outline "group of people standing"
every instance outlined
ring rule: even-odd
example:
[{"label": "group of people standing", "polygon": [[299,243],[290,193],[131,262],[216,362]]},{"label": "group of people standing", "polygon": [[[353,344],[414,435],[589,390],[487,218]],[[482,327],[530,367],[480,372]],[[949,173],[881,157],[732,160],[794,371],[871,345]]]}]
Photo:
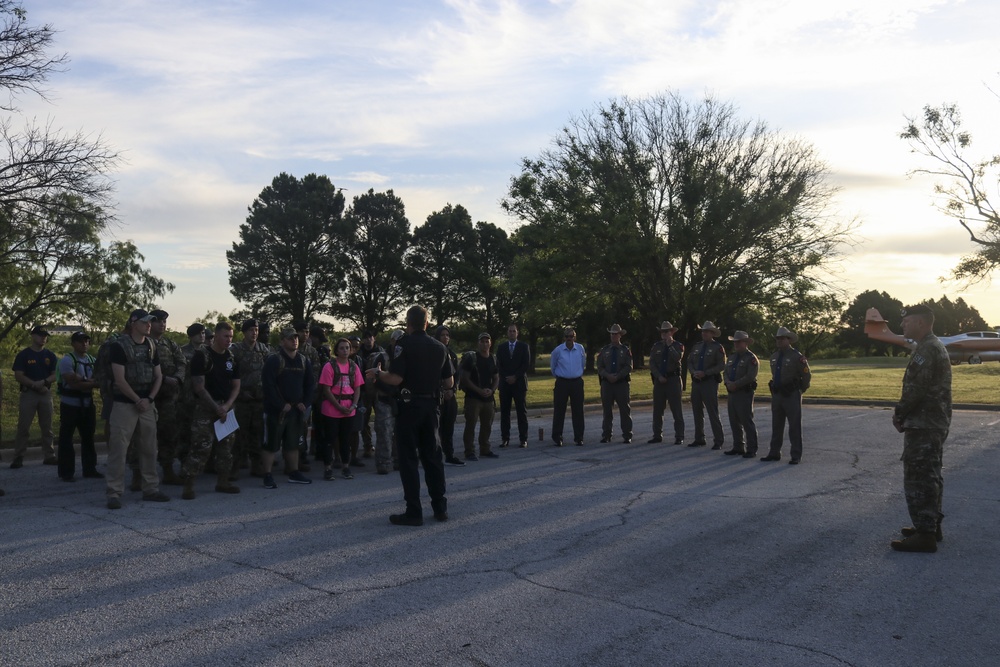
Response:
[{"label": "group of people standing", "polygon": [[[749,348],[753,340],[745,331],[736,331],[729,339],[734,345],[728,358],[724,346],[716,340],[722,331],[709,320],[699,327],[701,340],[694,344],[685,364],[685,346],[673,336],[679,329],[666,320],[659,327],[660,339],[652,347],[649,357],[649,370],[653,384],[653,433],[647,444],[663,443],[664,416],[668,405],[673,419],[674,445],[685,445],[686,429],[682,406],[685,377],[689,375],[692,383],[690,397],[694,421],[694,437],[688,447],[707,446],[705,419],[707,414],[715,451],[724,449],[725,435],[719,411],[720,385],[728,391],[728,415],[734,444],[725,454],[752,458],[757,455],[758,440],[753,407],[760,361]],[[798,464],[802,458],[801,398],[810,385],[811,376],[807,359],[792,346],[798,336],[781,326],[775,335],[776,351],[770,356],[772,433],[769,451],[761,461],[780,461],[786,423],[791,447],[789,464]],[[610,343],[601,349],[595,360],[603,412],[601,443],[612,440],[614,408],[618,409],[622,441],[632,443],[633,431],[630,403],[630,376],[633,369],[632,353],[621,337],[627,333],[618,323],[608,329]],[[552,438],[556,446],[562,446],[566,404],[571,404],[573,439],[578,446],[584,445],[583,378],[587,357],[584,347],[576,342],[576,332],[568,327],[564,332],[565,342],[553,350],[550,359],[551,372],[555,378]]]},{"label": "group of people standing", "polygon": [[[165,336],[167,312],[134,310],[121,334],[110,336],[95,358],[89,352],[91,337],[83,331],[71,335],[72,350],[60,360],[45,347],[49,333],[42,327],[31,329],[32,344],[16,356],[12,369],[20,388],[19,419],[12,469],[22,468],[30,424],[37,415],[42,433],[43,464],[56,465],[60,480],[75,481],[74,433],[80,433],[83,477],[106,478],[107,508],[120,509],[127,465],[133,469],[132,487],[147,501],[169,501],[159,484],[183,485],[182,499],[195,499],[195,480],[210,465],[216,472],[215,491],[234,495],[242,463],[270,489],[277,488],[272,469],[277,452],[282,452],[288,483],[310,484],[306,431],[313,422],[312,454],[324,462],[324,479],[352,478],[351,466],[359,466],[359,434],[364,433],[364,457],[374,457],[379,475],[399,469],[407,510],[389,517],[395,525],[422,526],[419,468],[422,464],[435,520],[448,521],[444,466],[500,456],[489,444],[499,394],[501,449],[512,444],[511,408],[515,411],[519,447],[528,447],[527,391],[531,354],[514,323],[494,350],[489,333],[479,334],[476,350],[459,357],[450,349],[450,330],[442,325],[429,337],[427,310],[416,305],[407,311],[406,331],[392,331],[390,351],[376,345],[374,334],[338,339],[330,350],[324,330],[301,321],[282,331],[275,351],[259,340],[259,323],[251,318],[243,323],[239,343],[230,324],[221,321],[211,331],[198,322],[187,328],[189,343],[181,347]],[[730,355],[718,341],[722,331],[706,320],[689,355],[674,335],[679,328],[664,320],[648,360],[653,387],[653,432],[648,444],[662,443],[665,409],[671,409],[675,445],[685,445],[686,429],[681,403],[685,377],[690,376],[694,437],[688,447],[707,447],[706,414],[715,450],[722,450],[726,440],[719,413],[719,386],[725,386],[733,446],[724,454],[753,459],[759,447],[753,409],[760,365],[745,331],[734,331]],[[951,418],[951,376],[949,354],[933,333],[933,312],[924,305],[903,310],[903,334],[915,344],[892,423],[904,436],[904,487],[913,525],[902,529],[904,538],[891,543],[895,550],[933,552],[941,540],[942,453]],[[779,326],[769,361],[772,435],[764,462],[780,461],[786,422],[791,446],[789,464],[799,464],[802,458],[801,399],[811,382],[808,360],[793,346],[798,336]],[[595,358],[603,412],[601,443],[611,442],[614,410],[617,406],[623,443],[633,441],[629,383],[634,363],[619,323],[609,327],[610,341]],[[564,342],[551,351],[550,369],[554,377],[552,441],[561,448],[567,403],[571,406],[574,443],[584,446],[583,379],[588,356],[572,328],[564,329]],[[108,447],[107,476],[97,471],[95,389],[101,392]],[[456,388],[464,391],[464,461],[456,456],[453,440],[458,411]],[[59,450],[53,450],[51,386],[60,396]],[[375,445],[366,426],[375,412]]]}]

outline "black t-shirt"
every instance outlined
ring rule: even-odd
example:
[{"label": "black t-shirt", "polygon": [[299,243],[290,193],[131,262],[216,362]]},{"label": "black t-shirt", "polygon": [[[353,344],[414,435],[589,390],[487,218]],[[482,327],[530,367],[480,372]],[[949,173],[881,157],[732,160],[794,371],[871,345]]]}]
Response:
[{"label": "black t-shirt", "polygon": [[390,371],[403,378],[402,388],[421,396],[436,396],[439,392],[442,379],[451,377],[455,371],[444,345],[435,339],[427,335],[425,331],[417,331],[401,337],[397,343],[395,355],[391,361]]},{"label": "black t-shirt", "polygon": [[[125,367],[128,363],[128,359],[125,351],[122,345],[127,343],[127,341],[120,344],[112,344],[110,348],[110,360],[111,364],[117,364]],[[147,346],[152,357],[151,363],[153,367],[161,366],[155,343],[151,338],[146,337],[143,345]],[[113,390],[113,396],[115,401],[131,403],[133,401],[125,395],[115,386]],[[151,388],[131,387],[139,398],[149,398]]]},{"label": "black t-shirt", "polygon": [[228,349],[221,353],[217,352],[209,346],[207,346],[198,350],[193,357],[190,368],[191,377],[204,377],[207,391],[214,400],[224,402],[230,398],[232,380],[240,380],[239,366],[237,361]]},{"label": "black t-shirt", "polygon": [[[479,388],[488,388],[492,387],[493,377],[497,370],[495,358],[491,355],[484,356],[475,351],[475,353],[464,356],[462,363],[462,370],[468,374],[469,383]],[[478,395],[465,390],[466,394],[478,398],[483,398]]]}]

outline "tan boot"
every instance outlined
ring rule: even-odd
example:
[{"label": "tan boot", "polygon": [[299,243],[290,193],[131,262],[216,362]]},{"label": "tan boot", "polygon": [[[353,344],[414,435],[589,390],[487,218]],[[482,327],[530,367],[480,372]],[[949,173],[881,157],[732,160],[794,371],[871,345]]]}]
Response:
[{"label": "tan boot", "polygon": [[184,487],[182,493],[181,498],[185,500],[191,500],[195,498],[194,483],[194,477],[188,476],[183,479],[183,485]]},{"label": "tan boot", "polygon": [[215,488],[216,492],[231,494],[236,494],[240,493],[240,488],[231,483],[228,473],[221,473],[217,475],[217,482]]}]

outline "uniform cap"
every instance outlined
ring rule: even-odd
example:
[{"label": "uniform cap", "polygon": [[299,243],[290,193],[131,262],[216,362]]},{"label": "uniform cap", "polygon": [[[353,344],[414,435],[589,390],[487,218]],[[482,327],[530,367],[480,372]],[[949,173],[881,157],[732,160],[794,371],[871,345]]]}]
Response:
[{"label": "uniform cap", "polygon": [[33,327],[30,333],[33,335],[48,336],[50,335],[46,329],[40,325],[35,325],[37,326]]},{"label": "uniform cap", "polygon": [[283,340],[291,338],[298,338],[298,333],[294,327],[288,327],[281,330],[281,339]]},{"label": "uniform cap", "polygon": [[84,331],[77,331],[72,334],[71,338],[71,342],[91,341],[91,337]]},{"label": "uniform cap", "polygon": [[259,323],[257,319],[250,318],[246,320],[242,323],[241,330],[243,333],[249,329],[254,328],[259,328]]},{"label": "uniform cap", "polygon": [[186,332],[189,337],[193,337],[198,335],[206,331],[206,327],[202,324],[197,322],[192,324],[187,328]]},{"label": "uniform cap", "polygon": [[907,307],[901,310],[901,317],[905,317],[909,315],[916,315],[933,316],[933,312],[931,308],[924,304],[919,304],[917,305]]},{"label": "uniform cap", "polygon": [[157,309],[157,310],[150,311],[150,315],[154,318],[160,321],[165,321],[169,316],[167,312],[162,310]]},{"label": "uniform cap", "polygon": [[144,309],[136,309],[130,314],[129,323],[138,321],[149,322],[154,317]]},{"label": "uniform cap", "polygon": [[490,334],[486,332],[479,333],[478,340],[487,339],[491,339],[491,338]]}]

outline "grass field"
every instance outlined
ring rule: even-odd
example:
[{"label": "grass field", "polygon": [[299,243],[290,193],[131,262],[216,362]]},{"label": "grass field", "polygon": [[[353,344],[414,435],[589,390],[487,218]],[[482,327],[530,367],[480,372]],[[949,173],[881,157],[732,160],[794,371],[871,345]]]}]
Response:
[{"label": "grass field", "polygon": [[[884,401],[898,400],[907,357],[825,360],[811,364],[813,379],[806,397],[819,398]],[[955,403],[1000,405],[1000,363],[953,366],[953,399]],[[0,446],[11,447],[16,431],[19,392],[11,372],[4,372],[2,376],[3,384],[3,400],[0,406]],[[540,374],[529,378],[528,405],[532,408],[551,407],[554,379],[549,375]],[[643,369],[632,373],[631,394],[633,400],[652,399],[652,381],[647,371]],[[596,375],[588,374],[585,378],[585,400],[589,403],[599,403],[599,388]],[[31,442],[37,444],[40,433],[36,422],[31,429]],[[54,432],[58,433],[58,398],[56,395],[55,417]],[[766,378],[757,393],[766,393]],[[767,378],[766,366],[762,375]],[[546,367],[539,366],[540,373]]]}]

